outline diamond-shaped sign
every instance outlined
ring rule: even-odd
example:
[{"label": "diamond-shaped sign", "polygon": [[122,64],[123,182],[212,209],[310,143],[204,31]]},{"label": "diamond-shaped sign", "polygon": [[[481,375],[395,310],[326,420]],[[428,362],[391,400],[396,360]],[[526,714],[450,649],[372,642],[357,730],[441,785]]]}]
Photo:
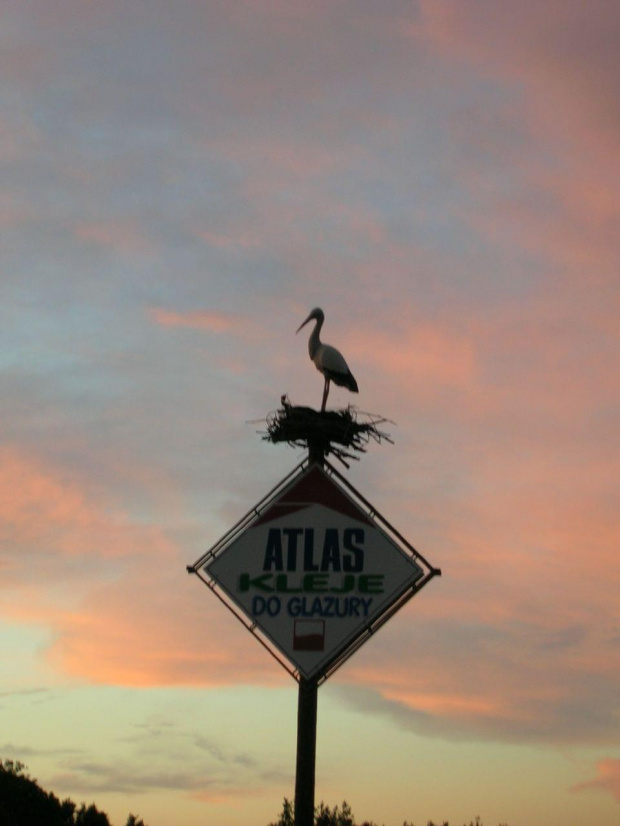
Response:
[{"label": "diamond-shaped sign", "polygon": [[361,637],[390,616],[397,605],[412,596],[436,571],[383,520],[386,530],[380,527],[373,509],[347,484],[348,492],[317,464],[311,464],[273,497],[255,509],[253,518],[238,526],[190,569],[198,573],[215,590],[218,586],[232,603],[231,610],[242,613],[288,661],[305,679],[319,679],[337,661],[359,646]]}]

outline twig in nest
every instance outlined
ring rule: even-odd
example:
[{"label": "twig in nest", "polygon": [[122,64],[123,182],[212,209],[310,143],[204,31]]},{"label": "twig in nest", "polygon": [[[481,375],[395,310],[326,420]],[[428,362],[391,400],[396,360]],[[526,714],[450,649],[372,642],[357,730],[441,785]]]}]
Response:
[{"label": "twig in nest", "polygon": [[[311,445],[318,447],[327,455],[332,454],[348,467],[346,459],[358,460],[358,457],[348,451],[366,452],[366,446],[371,439],[378,443],[384,440],[394,444],[388,434],[379,430],[377,426],[389,421],[388,419],[370,414],[359,414],[356,408],[350,406],[345,409],[320,412],[308,407],[293,406],[285,395],[281,398],[282,408],[269,414],[266,420],[267,432],[263,434],[263,439],[274,443],[285,442],[292,446],[307,448]],[[358,415],[366,416],[366,421],[358,421]]]}]

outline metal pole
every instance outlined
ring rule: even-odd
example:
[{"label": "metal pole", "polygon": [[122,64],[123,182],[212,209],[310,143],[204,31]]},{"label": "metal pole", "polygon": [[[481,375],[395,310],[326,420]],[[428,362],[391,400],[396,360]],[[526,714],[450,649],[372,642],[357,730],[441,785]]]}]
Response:
[{"label": "metal pole", "polygon": [[308,439],[308,450],[310,463],[316,463],[323,467],[325,458],[326,446],[324,442],[316,440],[317,441]]},{"label": "metal pole", "polygon": [[[314,822],[317,713],[318,687],[316,680],[310,680],[300,677],[298,695],[297,742],[295,793],[295,826],[313,826]],[[309,461],[323,467],[325,456],[325,445],[321,441],[308,440]]]},{"label": "metal pole", "polygon": [[301,678],[299,683],[298,704],[296,777],[295,790],[295,826],[313,826],[314,816],[317,711],[318,687],[316,681],[312,681]]}]

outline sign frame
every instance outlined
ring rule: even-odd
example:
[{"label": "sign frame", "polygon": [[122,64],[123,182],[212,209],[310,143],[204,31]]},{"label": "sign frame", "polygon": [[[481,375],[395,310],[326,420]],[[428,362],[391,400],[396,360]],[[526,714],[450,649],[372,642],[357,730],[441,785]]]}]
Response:
[{"label": "sign frame", "polygon": [[192,565],[187,567],[188,573],[194,573],[215,595],[283,668],[299,683],[309,678],[301,670],[243,608],[232,598],[224,587],[208,572],[208,566],[223,554],[273,505],[307,473],[313,465],[323,472],[330,480],[372,524],[381,533],[410,561],[423,572],[415,581],[405,583],[391,598],[381,611],[360,627],[353,638],[349,638],[334,651],[310,679],[318,685],[322,684],[355,653],[399,610],[433,578],[441,574],[441,570],[431,565],[348,481],[327,461],[323,460],[322,464],[314,463],[307,456],[206,552]]}]

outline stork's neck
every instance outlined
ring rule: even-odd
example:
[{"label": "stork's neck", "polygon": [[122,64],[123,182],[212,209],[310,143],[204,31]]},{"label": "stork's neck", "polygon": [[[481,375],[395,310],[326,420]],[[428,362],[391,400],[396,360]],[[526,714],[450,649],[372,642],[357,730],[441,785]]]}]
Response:
[{"label": "stork's neck", "polygon": [[323,319],[317,318],[315,322],[315,326],[309,338],[308,345],[309,354],[311,359],[313,359],[315,354],[321,343],[319,337],[321,328],[323,323]]}]

